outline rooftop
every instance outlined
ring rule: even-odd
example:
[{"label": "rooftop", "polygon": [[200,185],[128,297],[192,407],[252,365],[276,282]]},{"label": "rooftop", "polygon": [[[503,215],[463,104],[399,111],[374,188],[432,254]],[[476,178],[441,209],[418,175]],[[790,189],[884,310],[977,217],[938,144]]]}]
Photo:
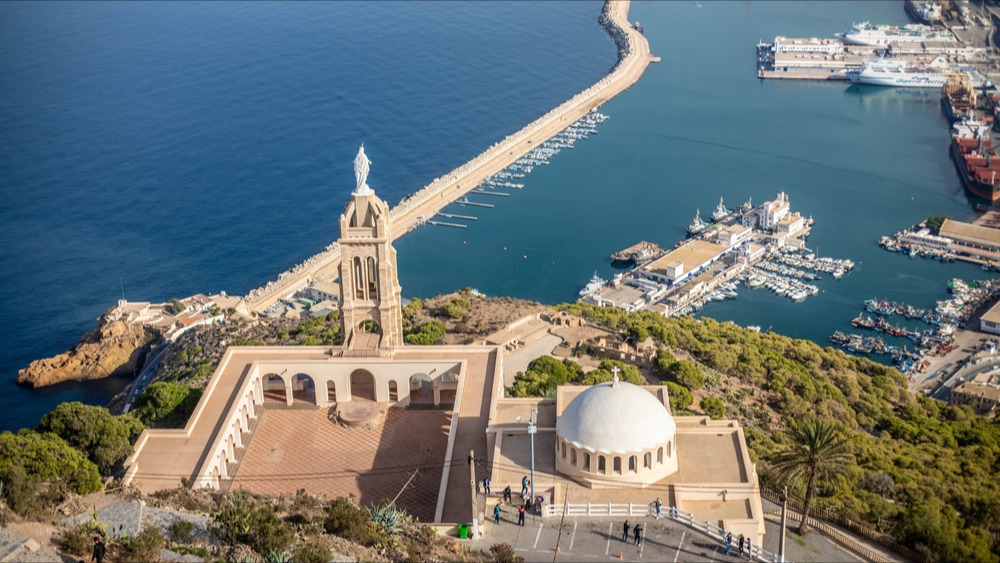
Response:
[{"label": "rooftop", "polygon": [[1000,229],[979,226],[968,223],[946,219],[943,223],[939,232],[940,236],[951,238],[959,241],[992,248],[1000,247]]},{"label": "rooftop", "polygon": [[695,239],[669,252],[664,256],[649,264],[646,268],[650,272],[665,273],[667,266],[674,262],[681,262],[684,266],[684,271],[688,272],[717,257],[728,250],[727,246],[709,242],[699,239]]}]

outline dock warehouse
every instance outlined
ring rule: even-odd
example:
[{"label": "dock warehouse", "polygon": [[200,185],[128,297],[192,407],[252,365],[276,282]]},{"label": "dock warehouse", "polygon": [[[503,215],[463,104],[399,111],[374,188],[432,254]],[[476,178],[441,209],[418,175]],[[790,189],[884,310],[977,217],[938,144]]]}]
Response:
[{"label": "dock warehouse", "polygon": [[702,271],[734,249],[731,247],[698,239],[694,239],[669,252],[644,268],[644,275],[652,279],[671,285],[677,284]]},{"label": "dock warehouse", "polygon": [[968,223],[946,219],[939,230],[939,236],[952,239],[956,244],[992,252],[1000,252],[1000,230],[987,227],[983,227]]}]

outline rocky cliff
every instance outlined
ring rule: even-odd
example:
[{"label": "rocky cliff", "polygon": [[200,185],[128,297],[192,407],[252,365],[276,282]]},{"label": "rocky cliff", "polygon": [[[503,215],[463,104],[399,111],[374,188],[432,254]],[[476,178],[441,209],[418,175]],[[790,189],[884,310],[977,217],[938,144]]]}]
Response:
[{"label": "rocky cliff", "polygon": [[83,380],[98,379],[119,374],[130,374],[139,367],[147,349],[147,342],[152,332],[141,324],[131,323],[124,320],[113,320],[109,315],[110,311],[99,318],[97,328],[83,336],[79,342],[69,351],[51,358],[37,360],[18,372],[17,384],[29,387],[40,387],[72,380]]}]

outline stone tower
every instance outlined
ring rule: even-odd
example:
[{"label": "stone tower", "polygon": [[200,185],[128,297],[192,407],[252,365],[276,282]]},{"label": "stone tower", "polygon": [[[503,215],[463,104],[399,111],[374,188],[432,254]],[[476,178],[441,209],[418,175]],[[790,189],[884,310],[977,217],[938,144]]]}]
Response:
[{"label": "stone tower", "polygon": [[[398,281],[395,249],[391,245],[389,215],[389,208],[366,183],[369,163],[362,146],[354,162],[357,186],[340,219],[340,237],[338,241],[341,251],[341,259],[339,268],[342,332],[346,348],[391,348],[403,345],[400,288]],[[380,333],[380,339],[369,336],[374,332]]]}]

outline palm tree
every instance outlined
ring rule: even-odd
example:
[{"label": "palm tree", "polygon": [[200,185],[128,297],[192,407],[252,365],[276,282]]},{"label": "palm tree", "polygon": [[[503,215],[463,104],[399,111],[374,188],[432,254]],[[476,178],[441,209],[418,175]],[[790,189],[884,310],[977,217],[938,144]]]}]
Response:
[{"label": "palm tree", "polygon": [[809,420],[788,432],[794,443],[790,448],[779,453],[773,459],[772,466],[780,479],[787,480],[796,480],[804,477],[806,482],[806,493],[803,505],[803,513],[798,532],[802,536],[808,533],[807,521],[817,480],[821,478],[825,480],[835,477],[844,472],[854,461],[848,442],[838,435],[835,425],[831,422],[816,420]]}]

